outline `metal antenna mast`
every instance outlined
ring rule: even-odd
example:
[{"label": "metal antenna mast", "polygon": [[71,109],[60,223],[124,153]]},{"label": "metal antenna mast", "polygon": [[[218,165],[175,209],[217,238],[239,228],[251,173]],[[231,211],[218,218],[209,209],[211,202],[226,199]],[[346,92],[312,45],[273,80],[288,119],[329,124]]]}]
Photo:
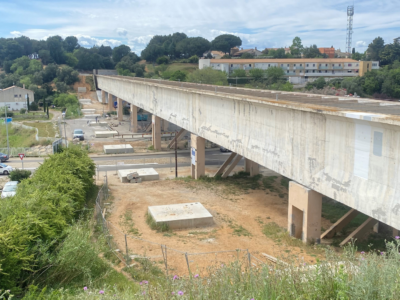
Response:
[{"label": "metal antenna mast", "polygon": [[354,6],[355,5],[352,5],[347,7],[347,24],[346,43],[346,51],[351,54],[352,50],[352,43],[353,25]]}]

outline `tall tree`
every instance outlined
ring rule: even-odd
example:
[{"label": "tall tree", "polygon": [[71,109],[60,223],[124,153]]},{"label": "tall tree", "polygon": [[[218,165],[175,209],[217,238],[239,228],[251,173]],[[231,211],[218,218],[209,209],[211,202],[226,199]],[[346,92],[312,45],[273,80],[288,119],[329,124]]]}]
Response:
[{"label": "tall tree", "polygon": [[47,43],[49,51],[50,51],[50,55],[54,61],[58,64],[61,64],[65,62],[65,58],[63,46],[63,41],[62,37],[58,36],[52,36],[47,39]]},{"label": "tall tree", "polygon": [[187,38],[180,41],[176,46],[176,51],[181,53],[182,55],[186,57],[190,57],[194,55],[201,56],[203,55],[203,53],[210,49],[210,42],[204,38],[200,37],[193,37],[191,38]]},{"label": "tall tree", "polygon": [[322,55],[319,50],[317,46],[317,45],[313,44],[315,45],[313,45],[309,47],[305,47],[303,51],[303,54],[305,58],[313,58],[322,57]]},{"label": "tall tree", "polygon": [[231,48],[241,46],[242,44],[242,40],[238,37],[234,35],[228,34],[222,34],[224,35],[217,36],[211,43],[211,49],[214,50],[221,51],[225,53],[229,53]]},{"label": "tall tree", "polygon": [[123,57],[127,55],[131,52],[131,48],[125,45],[121,45],[119,46],[114,48],[113,50],[112,57],[115,63],[116,63],[120,62]]},{"label": "tall tree", "polygon": [[105,46],[101,45],[99,48],[99,53],[98,51],[99,55],[100,55],[104,57],[111,57],[113,52],[112,48],[109,46]]},{"label": "tall tree", "polygon": [[66,37],[63,43],[64,43],[64,49],[68,52],[72,52],[79,47],[78,40],[75,36],[70,36]]},{"label": "tall tree", "polygon": [[291,47],[290,45],[291,54],[297,56],[301,55],[302,51],[303,53],[304,48],[301,41],[300,37],[295,37],[293,40]]},{"label": "tall tree", "polygon": [[368,55],[368,59],[375,61],[379,61],[380,59],[380,55],[382,51],[384,48],[384,42],[383,38],[379,37],[376,37],[369,45],[367,51]]}]

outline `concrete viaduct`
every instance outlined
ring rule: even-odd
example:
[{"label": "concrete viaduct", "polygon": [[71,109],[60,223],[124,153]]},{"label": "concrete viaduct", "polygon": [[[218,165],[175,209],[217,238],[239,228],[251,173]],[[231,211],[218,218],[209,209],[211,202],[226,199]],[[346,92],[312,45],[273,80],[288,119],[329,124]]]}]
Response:
[{"label": "concrete viaduct", "polygon": [[[371,217],[345,239],[342,244],[360,236],[377,224],[387,224],[397,236],[400,226],[400,103],[347,97],[327,96],[248,89],[117,76],[106,76],[96,75],[97,87],[102,90],[103,98],[115,96],[118,100],[118,114],[122,117],[122,100],[131,104],[132,128],[137,131],[137,107],[153,113],[152,126],[154,149],[161,149],[161,124],[163,120],[171,122],[192,133],[192,151],[195,155],[196,164],[192,166],[192,177],[197,178],[205,174],[205,139],[234,151],[217,173],[226,176],[243,156],[246,160],[246,170],[257,175],[259,164],[291,179],[289,191],[288,229],[291,235],[308,242],[319,243],[321,238],[331,237],[345,226],[360,212]],[[348,206],[352,209],[329,229],[321,235],[321,220],[322,194]]]}]

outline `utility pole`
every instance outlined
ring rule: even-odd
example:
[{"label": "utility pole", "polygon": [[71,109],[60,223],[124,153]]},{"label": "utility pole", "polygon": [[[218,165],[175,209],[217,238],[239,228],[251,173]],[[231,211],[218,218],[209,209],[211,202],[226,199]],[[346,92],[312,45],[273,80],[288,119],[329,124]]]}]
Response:
[{"label": "utility pole", "polygon": [[65,115],[64,118],[64,129],[65,143],[66,148],[67,147],[67,143],[66,130],[66,124]]},{"label": "utility pole", "polygon": [[8,157],[10,157],[10,153],[9,140],[8,130],[7,115],[7,103],[5,103],[5,121],[6,127],[7,143],[7,153]]},{"label": "utility pole", "polygon": [[177,179],[178,175],[178,170],[177,155],[177,142],[178,144],[177,136],[177,132],[175,132],[175,176]]}]

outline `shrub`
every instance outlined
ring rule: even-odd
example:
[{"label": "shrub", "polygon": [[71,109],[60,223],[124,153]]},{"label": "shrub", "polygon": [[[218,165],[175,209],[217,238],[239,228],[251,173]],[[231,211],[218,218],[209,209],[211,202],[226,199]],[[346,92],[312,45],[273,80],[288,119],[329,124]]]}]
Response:
[{"label": "shrub", "polygon": [[223,85],[227,85],[228,83],[227,79],[227,75],[225,72],[214,70],[211,68],[205,68],[203,69],[195,70],[195,71],[188,75],[188,80],[186,81],[199,83],[200,82],[206,84]]},{"label": "shrub", "polygon": [[25,179],[29,178],[31,174],[31,171],[27,170],[15,169],[14,171],[10,172],[9,177],[11,181],[16,181],[20,182]]},{"label": "shrub", "polygon": [[31,104],[30,102],[29,109],[31,111],[38,111],[39,108],[37,103],[36,102],[32,102]]},{"label": "shrub", "polygon": [[194,55],[190,57],[189,60],[190,63],[198,63],[199,61],[199,57],[196,55]]},{"label": "shrub", "polygon": [[163,64],[168,64],[169,62],[169,58],[166,56],[160,56],[162,57],[158,57],[156,61],[156,63],[160,65]]},{"label": "shrub", "polygon": [[186,73],[182,71],[178,70],[176,71],[175,71],[169,79],[173,81],[185,81],[187,76],[186,77]]},{"label": "shrub", "polygon": [[25,108],[21,108],[20,110],[20,114],[25,114],[27,110]]}]

